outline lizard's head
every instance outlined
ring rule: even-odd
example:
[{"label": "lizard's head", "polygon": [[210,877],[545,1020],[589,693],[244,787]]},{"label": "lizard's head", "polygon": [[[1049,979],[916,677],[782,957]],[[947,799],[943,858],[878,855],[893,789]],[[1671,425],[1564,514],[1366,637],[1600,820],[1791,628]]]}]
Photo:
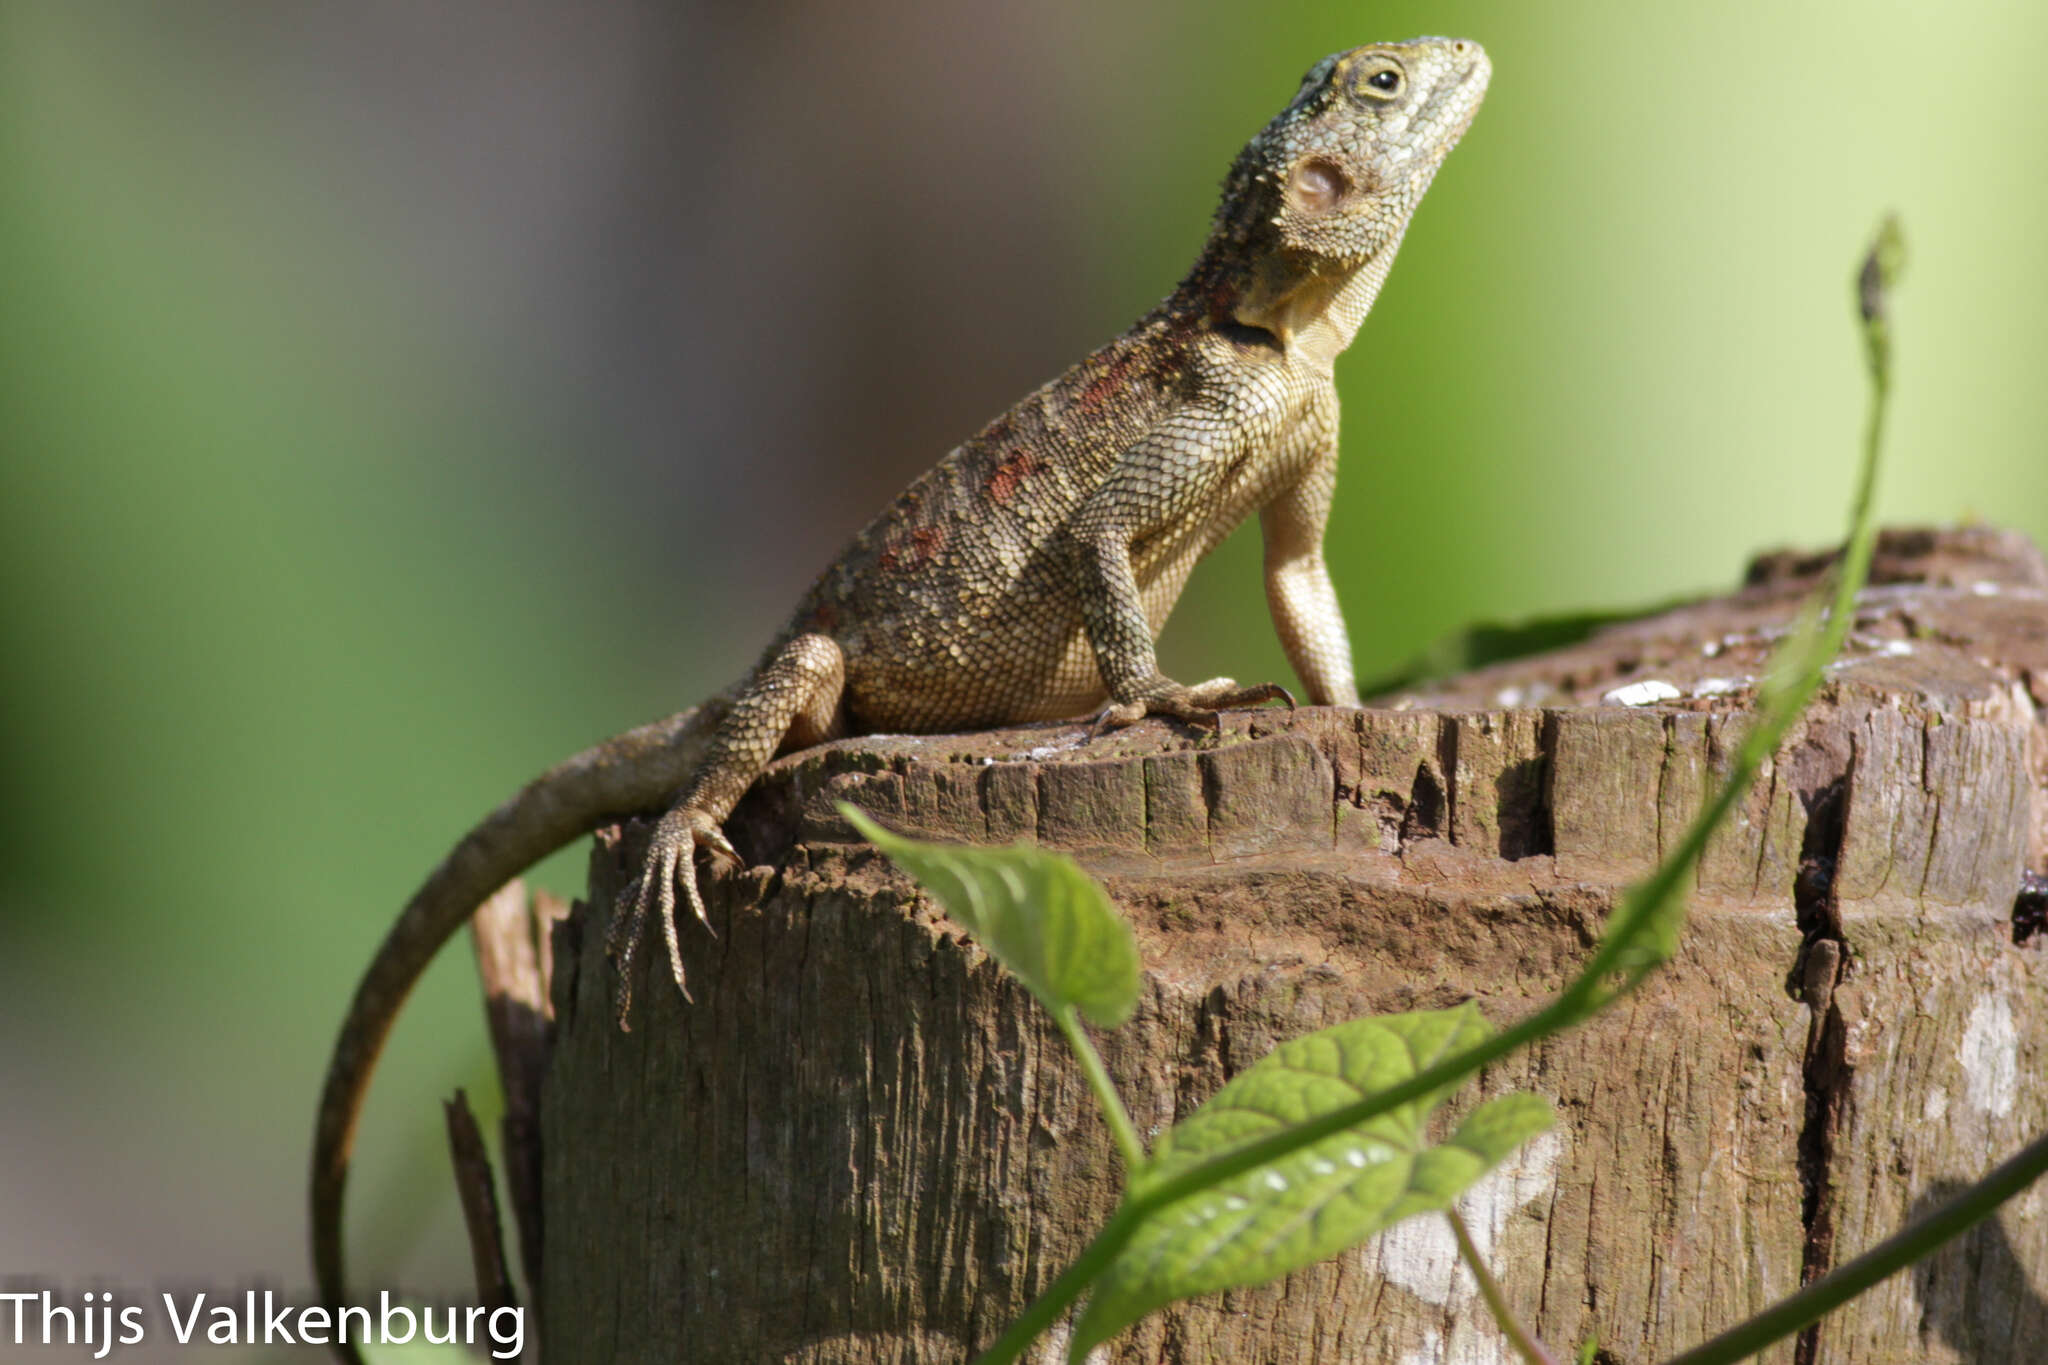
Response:
[{"label": "lizard's head", "polygon": [[1242,267],[1231,300],[1215,299],[1241,321],[1265,326],[1262,314],[1307,283],[1347,276],[1394,246],[1437,169],[1468,127],[1485,93],[1492,69],[1481,46],[1465,39],[1424,38],[1405,43],[1365,46],[1327,57],[1309,70],[1292,102],[1244,148],[1228,176],[1211,243],[1211,255]]}]

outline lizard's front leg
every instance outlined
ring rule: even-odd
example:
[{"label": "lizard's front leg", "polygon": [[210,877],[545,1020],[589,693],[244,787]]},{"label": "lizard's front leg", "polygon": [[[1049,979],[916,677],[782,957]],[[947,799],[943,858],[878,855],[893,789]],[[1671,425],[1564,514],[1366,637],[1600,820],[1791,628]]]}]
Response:
[{"label": "lizard's front leg", "polygon": [[1277,683],[1240,687],[1228,677],[1188,686],[1165,677],[1158,669],[1152,629],[1133,564],[1133,546],[1153,537],[1204,533],[1203,518],[1227,515],[1217,497],[1236,462],[1264,444],[1245,416],[1226,403],[1185,408],[1122,453],[1108,478],[1082,505],[1066,529],[1069,571],[1096,665],[1111,701],[1096,718],[1094,733],[1131,724],[1150,714],[1214,727],[1219,709],[1292,699]]},{"label": "lizard's front leg", "polygon": [[709,925],[696,874],[696,851],[701,848],[738,864],[741,860],[719,827],[776,753],[820,743],[841,731],[845,665],[839,645],[828,636],[806,633],[781,646],[737,691],[703,758],[674,805],[655,826],[640,873],[618,896],[608,931],[607,952],[615,964],[615,1001],[621,1030],[629,1028],[632,968],[651,911],[660,921],[675,985],[688,998],[675,918],[677,886],[698,920]]},{"label": "lizard's front leg", "polygon": [[1329,439],[1307,474],[1272,500],[1261,512],[1265,584],[1270,612],[1283,649],[1315,705],[1357,706],[1359,701],[1348,634],[1323,554],[1324,532],[1334,492],[1337,454],[1333,421]]}]

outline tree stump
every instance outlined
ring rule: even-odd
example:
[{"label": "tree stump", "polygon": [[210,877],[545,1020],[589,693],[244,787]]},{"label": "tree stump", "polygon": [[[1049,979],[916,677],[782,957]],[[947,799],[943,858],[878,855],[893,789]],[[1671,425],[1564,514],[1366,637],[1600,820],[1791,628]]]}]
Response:
[{"label": "tree stump", "polygon": [[[633,1033],[614,1027],[601,928],[645,832],[631,826],[595,851],[589,900],[557,933],[553,1056],[542,1094],[545,1361],[959,1362],[987,1343],[1075,1256],[1115,1204],[1120,1169],[1093,1101],[1046,1015],[835,815],[841,799],[920,837],[1062,848],[1103,879],[1136,929],[1147,978],[1136,1017],[1098,1042],[1141,1131],[1156,1134],[1282,1040],[1347,1018],[1476,1000],[1497,1024],[1531,1011],[1574,974],[1623,886],[1652,867],[1723,767],[1764,659],[1826,560],[1782,554],[1757,563],[1745,588],[1371,708],[1233,713],[1215,738],[1156,721],[1086,744],[1079,724],[839,742],[778,761],[729,826],[752,869],[705,876],[715,938],[683,923],[693,1005],[676,998],[660,961],[637,986]],[[1493,1067],[1450,1110],[1511,1088],[1552,1096],[1561,1119],[1462,1205],[1517,1310],[1561,1353],[1596,1334],[1609,1361],[1651,1361],[1704,1339],[1871,1244],[2048,1125],[2046,971],[2022,877],[2048,855],[2048,568],[2020,537],[1978,530],[1887,533],[1844,661],[1701,866],[1682,954],[1597,1023]],[[1121,1362],[1506,1362],[1513,1358],[1456,1260],[1447,1224],[1430,1216],[1274,1284],[1177,1305],[1134,1327],[1098,1357]],[[2048,1351],[2048,1191],[2032,1190],[1964,1241],[1763,1358],[1788,1362],[2034,1361]],[[1057,1334],[1035,1359],[1064,1359]]]}]

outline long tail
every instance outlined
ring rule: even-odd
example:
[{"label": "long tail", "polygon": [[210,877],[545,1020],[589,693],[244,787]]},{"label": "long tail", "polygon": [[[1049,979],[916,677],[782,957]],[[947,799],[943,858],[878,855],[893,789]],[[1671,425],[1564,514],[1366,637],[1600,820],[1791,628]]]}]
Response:
[{"label": "long tail", "polygon": [[[550,853],[607,822],[657,806],[685,784],[725,706],[721,699],[627,732],[569,758],[532,781],[467,834],[429,876],[395,922],[357,988],[330,1061],[318,1113],[311,1179],[312,1254],[321,1301],[333,1311],[346,1302],[341,1211],[352,1142],[372,1072],[401,1006],[435,954],[492,893]],[[335,1354],[350,1365],[361,1365],[356,1345],[336,1342]]]}]

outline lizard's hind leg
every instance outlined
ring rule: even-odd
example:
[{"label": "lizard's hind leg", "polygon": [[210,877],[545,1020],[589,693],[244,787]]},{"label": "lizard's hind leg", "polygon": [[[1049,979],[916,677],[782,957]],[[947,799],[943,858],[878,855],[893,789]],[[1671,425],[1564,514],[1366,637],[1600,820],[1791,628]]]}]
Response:
[{"label": "lizard's hind leg", "polygon": [[621,1030],[629,1028],[632,970],[650,913],[659,919],[675,984],[689,1000],[676,925],[676,890],[679,885],[694,916],[708,927],[708,918],[697,881],[696,852],[701,849],[739,865],[742,861],[719,827],[770,760],[783,750],[806,747],[836,736],[844,730],[845,659],[839,645],[828,636],[805,633],[780,646],[737,691],[702,760],[676,802],[655,827],[639,875],[619,894],[607,935],[607,954],[615,962],[615,1001]]}]

